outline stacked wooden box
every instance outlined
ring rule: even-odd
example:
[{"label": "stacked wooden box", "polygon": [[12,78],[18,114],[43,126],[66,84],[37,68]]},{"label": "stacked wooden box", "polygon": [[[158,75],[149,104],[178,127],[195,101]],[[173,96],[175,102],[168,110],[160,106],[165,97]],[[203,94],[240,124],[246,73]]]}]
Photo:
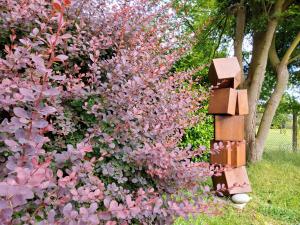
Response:
[{"label": "stacked wooden box", "polygon": [[214,59],[210,67],[208,76],[213,86],[213,89],[210,97],[208,113],[214,115],[215,119],[215,135],[214,140],[211,141],[211,164],[219,164],[224,166],[224,170],[220,176],[213,176],[213,181],[215,189],[219,186],[225,186],[225,188],[222,192],[227,195],[251,192],[251,188],[247,173],[245,166],[246,162],[246,143],[244,139],[244,117],[248,112],[248,103],[247,90],[236,90],[241,81],[241,69],[236,57],[231,58],[222,58]]}]

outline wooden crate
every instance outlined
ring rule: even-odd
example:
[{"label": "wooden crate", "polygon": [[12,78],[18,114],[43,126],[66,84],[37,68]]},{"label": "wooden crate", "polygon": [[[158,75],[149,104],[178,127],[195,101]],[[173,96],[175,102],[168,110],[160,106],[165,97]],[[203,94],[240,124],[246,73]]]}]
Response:
[{"label": "wooden crate", "polygon": [[[211,164],[216,164],[227,165],[233,167],[237,167],[244,166],[246,163],[246,142],[244,141],[239,142],[221,141],[223,142],[211,140],[211,155],[210,160]],[[219,149],[217,153],[214,149],[214,145],[218,145]]]},{"label": "wooden crate", "polygon": [[[232,152],[230,148],[226,146],[229,144],[227,142],[223,142],[212,140],[210,146],[211,152],[210,159],[210,163],[213,164],[231,165],[231,154]],[[219,147],[218,148],[218,151],[215,150],[215,146]]]},{"label": "wooden crate", "polygon": [[231,168],[226,168],[221,174],[221,176],[212,176],[213,184],[216,191],[218,187],[218,185],[225,186],[225,190],[220,191],[222,192],[226,195],[229,195],[241,193],[247,193],[252,191],[250,183],[245,166],[241,166],[243,167]]},{"label": "wooden crate", "polygon": [[220,115],[216,115],[215,118],[215,138],[213,138],[217,141],[243,141],[244,139],[244,116],[236,116]]},{"label": "wooden crate", "polygon": [[236,109],[236,115],[247,115],[249,111],[248,100],[247,90],[245,89],[241,90],[237,90],[237,94]]},{"label": "wooden crate", "polygon": [[208,75],[210,81],[212,85],[216,88],[237,88],[238,86],[241,82],[241,69],[238,61],[236,57],[231,57],[229,58],[221,58],[213,59],[212,63],[209,70]]},{"label": "wooden crate", "polygon": [[225,88],[223,89],[216,89],[212,91],[209,102],[208,113],[211,114],[224,114],[235,115],[237,104],[237,90],[230,88]]},{"label": "wooden crate", "polygon": [[246,165],[246,141],[244,140],[242,141],[233,143],[232,148],[232,162],[231,166],[234,167],[238,167]]}]

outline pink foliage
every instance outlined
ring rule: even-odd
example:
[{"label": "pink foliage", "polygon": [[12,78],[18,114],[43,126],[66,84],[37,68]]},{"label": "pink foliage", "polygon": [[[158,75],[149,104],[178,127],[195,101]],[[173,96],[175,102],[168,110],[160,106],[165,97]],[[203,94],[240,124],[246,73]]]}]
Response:
[{"label": "pink foliage", "polygon": [[[57,0],[52,2],[41,0],[18,1],[14,0],[0,0],[1,28],[9,34],[0,59],[0,103],[7,116],[1,117],[0,140],[3,144],[0,150],[5,160],[1,163],[0,202],[0,224],[7,224],[127,224],[137,221],[144,224],[157,223],[170,223],[175,215],[185,215],[192,213],[207,211],[206,203],[198,198],[192,204],[186,200],[180,203],[162,198],[163,192],[169,196],[184,188],[193,189],[213,173],[206,163],[192,163],[190,158],[202,152],[178,148],[185,128],[194,124],[197,120],[193,113],[203,96],[192,90],[191,73],[171,73],[172,66],[186,48],[184,43],[179,39],[178,22],[169,6],[155,1],[138,0],[124,1],[81,1]],[[87,130],[85,136],[76,146],[69,145],[50,150],[44,146],[53,146],[75,130],[75,121],[66,116],[67,100],[82,99],[85,103],[81,108],[97,119]],[[114,162],[118,162],[134,166],[131,174],[123,168],[118,168]],[[94,150],[101,142],[100,155],[93,155]],[[91,107],[87,101],[91,95],[96,99]],[[110,124],[110,130],[106,131],[102,126],[104,122]],[[127,188],[126,183],[135,184],[136,188]],[[108,176],[115,181],[105,180]]]}]

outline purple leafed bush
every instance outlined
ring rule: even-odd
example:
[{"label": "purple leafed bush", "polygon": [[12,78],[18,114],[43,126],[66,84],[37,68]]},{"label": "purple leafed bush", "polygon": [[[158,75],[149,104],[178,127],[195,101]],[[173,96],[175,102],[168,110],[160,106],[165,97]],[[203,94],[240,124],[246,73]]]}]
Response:
[{"label": "purple leafed bush", "polygon": [[[190,213],[209,212],[213,210],[205,199],[205,189],[200,186],[212,173],[208,163],[192,163],[193,156],[201,154],[201,150],[195,151],[178,147],[185,129],[198,121],[193,112],[205,96],[192,90],[191,73],[172,73],[172,65],[184,52],[187,46],[181,39],[177,20],[171,8],[160,1],[136,0],[127,1],[101,0],[58,1],[30,0],[26,1],[0,0],[0,57],[0,101],[1,105],[0,130],[0,158],[1,162],[0,201],[0,224],[169,224],[177,216],[184,216]],[[203,190],[202,194],[190,199],[177,197],[182,189]]]}]

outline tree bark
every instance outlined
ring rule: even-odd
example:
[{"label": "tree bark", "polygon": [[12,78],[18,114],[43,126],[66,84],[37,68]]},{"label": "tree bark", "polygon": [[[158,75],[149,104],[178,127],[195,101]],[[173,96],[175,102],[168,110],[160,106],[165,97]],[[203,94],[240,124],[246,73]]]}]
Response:
[{"label": "tree bark", "polygon": [[272,17],[269,21],[266,30],[262,32],[255,32],[253,42],[253,52],[256,54],[253,54],[249,70],[249,74],[248,79],[250,79],[248,87],[249,115],[246,118],[246,139],[248,146],[248,160],[252,162],[260,161],[262,158],[263,149],[263,145],[262,141],[256,141],[256,124],[257,104],[261,90],[266,68],[268,57],[269,50],[271,45],[274,34],[278,23],[278,19],[277,15],[281,13],[284,1],[285,0],[277,0],[274,8]]},{"label": "tree bark", "polygon": [[244,35],[245,24],[246,16],[246,10],[244,6],[244,0],[241,0],[237,7],[236,20],[235,36],[234,41],[234,53],[238,60],[241,67],[242,69],[243,67],[243,59],[242,50]]},{"label": "tree bark", "polygon": [[277,82],[275,86],[275,88],[268,101],[258,130],[255,147],[257,152],[257,159],[260,160],[262,159],[263,150],[265,146],[265,142],[267,138],[272,122],[274,116],[279,105],[281,99],[288,85],[289,73],[286,65],[278,68],[277,77]]},{"label": "tree bark", "polygon": [[292,141],[293,147],[293,151],[296,152],[298,147],[297,139],[298,135],[298,111],[294,110],[293,113],[293,134]]}]

